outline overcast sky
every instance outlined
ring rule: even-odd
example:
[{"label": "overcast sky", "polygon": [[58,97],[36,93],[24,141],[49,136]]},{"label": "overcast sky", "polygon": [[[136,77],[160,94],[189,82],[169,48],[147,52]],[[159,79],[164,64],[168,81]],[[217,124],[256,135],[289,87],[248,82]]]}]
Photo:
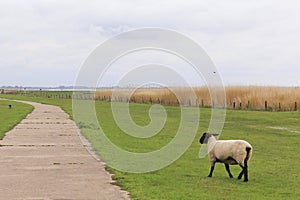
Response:
[{"label": "overcast sky", "polygon": [[250,1],[242,0],[225,0],[221,1],[195,0],[165,0],[161,1],[131,0],[68,1],[64,0],[56,1],[29,0],[25,1],[5,0],[0,2],[0,85],[47,86],[73,85],[74,81],[82,63],[93,49],[107,39],[128,30],[147,27],[155,27],[171,29],[186,35],[201,45],[216,64],[226,85],[267,85],[300,86],[300,3],[295,0],[254,0]]}]

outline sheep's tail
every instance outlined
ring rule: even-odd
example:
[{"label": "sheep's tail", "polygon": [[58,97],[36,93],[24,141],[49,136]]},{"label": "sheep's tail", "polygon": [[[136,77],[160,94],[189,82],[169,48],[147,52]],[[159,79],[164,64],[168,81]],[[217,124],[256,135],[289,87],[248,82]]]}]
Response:
[{"label": "sheep's tail", "polygon": [[250,159],[251,153],[252,148],[250,147],[246,147],[246,152],[247,152],[245,160],[246,162]]}]

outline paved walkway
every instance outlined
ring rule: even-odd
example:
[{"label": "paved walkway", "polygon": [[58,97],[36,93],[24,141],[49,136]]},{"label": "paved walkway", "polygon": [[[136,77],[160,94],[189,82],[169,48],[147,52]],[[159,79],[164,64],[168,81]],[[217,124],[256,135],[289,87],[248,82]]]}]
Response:
[{"label": "paved walkway", "polygon": [[80,139],[79,131],[73,120],[70,120],[68,115],[58,107],[31,102],[27,102],[35,107],[34,111],[24,119],[12,130],[7,133],[3,140],[0,140],[0,199],[85,199],[106,199],[110,200],[117,199],[129,199],[127,192],[120,190],[120,188],[112,184],[111,175],[105,171],[103,163],[94,158],[85,147],[88,144]]}]

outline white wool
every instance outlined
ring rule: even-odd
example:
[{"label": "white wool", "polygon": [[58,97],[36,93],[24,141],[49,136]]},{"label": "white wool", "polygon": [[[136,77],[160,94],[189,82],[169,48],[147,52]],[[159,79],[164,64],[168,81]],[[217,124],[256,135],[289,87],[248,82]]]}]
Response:
[{"label": "white wool", "polygon": [[251,149],[248,156],[249,156],[249,160],[251,156],[252,151],[252,147],[247,141],[241,140],[218,140],[213,136],[211,136],[208,140],[208,146],[209,156],[211,161],[216,161],[214,160],[218,159],[225,162],[230,157],[237,161],[239,163],[229,162],[226,164],[239,164],[243,166],[244,166],[244,160],[247,156],[246,147],[250,147]]}]

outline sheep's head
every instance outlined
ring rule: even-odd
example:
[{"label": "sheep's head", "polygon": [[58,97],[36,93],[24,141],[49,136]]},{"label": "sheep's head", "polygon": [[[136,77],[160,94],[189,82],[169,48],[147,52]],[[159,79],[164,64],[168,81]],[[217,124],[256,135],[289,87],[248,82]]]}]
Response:
[{"label": "sheep's head", "polygon": [[208,140],[208,139],[211,135],[207,133],[203,133],[203,134],[199,141],[201,144],[207,144]]},{"label": "sheep's head", "polygon": [[212,136],[215,137],[213,136],[218,136],[218,134],[214,134],[204,133],[203,134],[200,139],[199,142],[202,144],[207,144],[209,138]]}]

